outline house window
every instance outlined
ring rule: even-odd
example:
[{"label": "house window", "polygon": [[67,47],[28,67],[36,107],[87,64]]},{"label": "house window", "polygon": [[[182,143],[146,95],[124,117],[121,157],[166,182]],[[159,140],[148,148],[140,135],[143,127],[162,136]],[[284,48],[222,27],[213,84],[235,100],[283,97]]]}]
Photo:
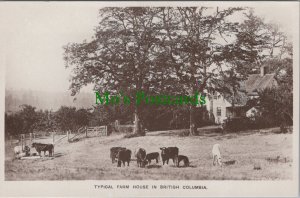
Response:
[{"label": "house window", "polygon": [[217,107],[217,116],[221,116],[221,107]]}]

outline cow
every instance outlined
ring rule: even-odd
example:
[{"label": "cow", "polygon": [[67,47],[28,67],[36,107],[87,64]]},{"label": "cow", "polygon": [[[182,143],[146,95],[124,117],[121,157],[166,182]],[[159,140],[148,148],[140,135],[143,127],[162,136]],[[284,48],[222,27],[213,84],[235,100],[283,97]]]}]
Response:
[{"label": "cow", "polygon": [[146,162],[149,164],[152,162],[150,161],[155,159],[156,161],[156,163],[158,163],[159,155],[159,153],[157,152],[153,152],[146,155]]},{"label": "cow", "polygon": [[180,150],[176,147],[164,147],[160,148],[161,152],[161,157],[163,162],[163,166],[165,163],[165,161],[168,165],[169,159],[173,159],[173,161],[174,165],[178,164],[176,163],[179,151]]},{"label": "cow", "polygon": [[49,154],[49,157],[52,157],[54,153],[54,145],[52,144],[35,143],[34,143],[32,143],[32,147],[34,147],[39,154],[40,157],[41,155],[41,151],[44,151],[44,157],[47,150]]},{"label": "cow", "polygon": [[15,146],[14,149],[15,158],[19,158],[27,156],[31,155],[30,154],[30,150],[29,146],[26,145],[23,150],[22,147],[23,146]]},{"label": "cow", "polygon": [[30,147],[26,145],[24,148],[25,156],[29,156],[30,154]]},{"label": "cow", "polygon": [[136,152],[135,157],[136,155],[137,161],[137,166],[140,167],[145,167],[146,153],[145,149],[141,148],[139,148]]},{"label": "cow", "polygon": [[16,155],[22,152],[22,146],[15,146],[14,149],[14,154]]},{"label": "cow", "polygon": [[131,152],[132,154],[131,150],[127,149],[122,149],[118,152],[117,156],[118,160],[117,167],[121,167],[121,163],[123,163],[123,166],[125,166],[125,162],[127,162],[128,167],[129,165],[129,163],[131,159]]},{"label": "cow", "polygon": [[112,147],[110,150],[110,157],[112,161],[112,163],[114,163],[116,158],[117,158],[117,155],[120,150],[124,150],[127,148],[123,147]]},{"label": "cow", "polygon": [[189,166],[189,160],[187,156],[182,155],[178,155],[177,165],[179,168],[179,164],[182,160],[184,162],[184,166],[187,167]]},{"label": "cow", "polygon": [[215,166],[215,162],[217,162],[221,167],[222,165],[222,163],[220,149],[220,145],[218,144],[214,144],[213,147],[212,151],[213,161],[213,166]]},{"label": "cow", "polygon": [[24,152],[22,150],[22,146],[15,146],[14,149],[15,158],[19,158],[21,153]]}]

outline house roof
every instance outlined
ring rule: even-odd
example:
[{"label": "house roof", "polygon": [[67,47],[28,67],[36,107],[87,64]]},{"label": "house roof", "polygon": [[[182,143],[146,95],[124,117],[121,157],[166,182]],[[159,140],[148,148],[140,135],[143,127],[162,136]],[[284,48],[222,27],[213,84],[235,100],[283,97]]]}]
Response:
[{"label": "house roof", "polygon": [[260,76],[260,74],[253,74],[249,76],[247,80],[240,83],[240,91],[237,92],[233,98],[233,94],[225,94],[225,98],[230,104],[234,103],[234,105],[238,106],[242,106],[246,105],[247,101],[249,100],[249,96],[257,96],[259,91],[263,90],[267,88],[270,88],[276,85],[275,74],[265,74],[264,76]]},{"label": "house roof", "polygon": [[267,88],[270,88],[274,86],[275,80],[275,75],[274,73],[272,74],[265,74],[264,76],[260,76],[260,74],[255,74],[249,75],[248,79],[244,82],[245,88],[246,91],[248,95],[257,95],[258,92]]}]

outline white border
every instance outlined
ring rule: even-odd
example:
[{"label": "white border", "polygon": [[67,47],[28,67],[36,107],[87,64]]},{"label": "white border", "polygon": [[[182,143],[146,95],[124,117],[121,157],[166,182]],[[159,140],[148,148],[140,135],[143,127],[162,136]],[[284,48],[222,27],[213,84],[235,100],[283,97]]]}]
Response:
[{"label": "white border", "polygon": [[[222,197],[226,196],[237,197],[251,197],[255,196],[266,197],[289,197],[298,195],[299,173],[299,93],[299,2],[151,2],[147,2],[1,2],[0,7],[4,6],[11,10],[15,6],[19,6],[27,4],[42,4],[46,6],[50,4],[59,6],[64,5],[80,6],[89,4],[101,7],[106,6],[195,6],[199,5],[212,6],[264,6],[269,7],[287,5],[291,6],[291,12],[288,14],[293,14],[294,20],[290,22],[295,24],[293,33],[294,45],[294,79],[294,110],[293,157],[294,176],[293,180],[285,181],[213,181],[201,180],[197,181],[193,180],[170,180],[146,181],[124,180],[72,181],[4,181],[4,122],[5,76],[5,51],[2,47],[0,58],[0,109],[4,111],[0,115],[0,131],[1,135],[0,142],[0,157],[1,161],[0,170],[0,196],[81,196],[130,197],[154,196],[165,197]],[[207,186],[208,190],[120,190],[116,189],[112,190],[105,190],[95,189],[93,185],[105,185],[109,184],[116,185],[125,183],[129,185],[134,184],[165,185],[203,185]]]}]

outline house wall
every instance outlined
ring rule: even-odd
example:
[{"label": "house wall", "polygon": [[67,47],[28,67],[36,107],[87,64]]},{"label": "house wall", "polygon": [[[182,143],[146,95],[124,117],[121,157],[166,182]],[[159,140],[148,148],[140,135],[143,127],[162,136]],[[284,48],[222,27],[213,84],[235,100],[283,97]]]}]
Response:
[{"label": "house wall", "polygon": [[259,110],[257,108],[253,107],[246,112],[246,117],[253,117],[257,115],[258,113],[259,115]]},{"label": "house wall", "polygon": [[[215,123],[217,124],[221,124],[227,118],[226,107],[230,107],[231,105],[230,103],[225,100],[223,96],[221,96],[218,92],[217,95],[217,99],[207,97],[207,106],[206,106],[208,111],[211,112],[212,109],[212,111]],[[220,108],[221,108],[221,114],[219,117],[217,114],[217,109]]]}]

